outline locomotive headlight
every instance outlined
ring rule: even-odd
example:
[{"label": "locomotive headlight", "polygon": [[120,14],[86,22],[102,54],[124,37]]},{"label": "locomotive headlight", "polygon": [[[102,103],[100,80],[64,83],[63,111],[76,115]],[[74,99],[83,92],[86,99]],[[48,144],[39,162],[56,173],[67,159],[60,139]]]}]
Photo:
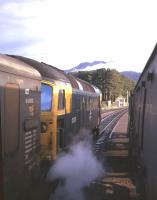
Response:
[{"label": "locomotive headlight", "polygon": [[46,133],[48,129],[48,127],[46,123],[45,122],[41,122],[41,133]]}]

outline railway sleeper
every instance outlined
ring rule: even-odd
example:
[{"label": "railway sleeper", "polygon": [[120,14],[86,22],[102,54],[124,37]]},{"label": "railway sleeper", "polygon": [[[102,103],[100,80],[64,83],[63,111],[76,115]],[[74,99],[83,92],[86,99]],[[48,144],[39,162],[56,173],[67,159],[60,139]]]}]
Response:
[{"label": "railway sleeper", "polygon": [[93,199],[101,200],[105,199],[106,200],[136,200],[139,198],[139,194],[136,191],[136,187],[133,182],[127,175],[125,172],[123,177],[122,173],[113,173],[113,177],[112,175],[107,175],[100,180],[96,181],[93,181],[88,188],[87,193],[88,199],[95,200]]}]

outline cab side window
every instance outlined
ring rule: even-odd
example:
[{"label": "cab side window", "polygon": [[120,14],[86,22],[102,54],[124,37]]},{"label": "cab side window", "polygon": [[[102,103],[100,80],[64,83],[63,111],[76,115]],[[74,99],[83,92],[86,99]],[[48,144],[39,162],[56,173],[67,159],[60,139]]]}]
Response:
[{"label": "cab side window", "polygon": [[53,94],[52,87],[46,84],[43,84],[42,82],[41,89],[41,111],[51,111],[52,105],[52,98]]}]

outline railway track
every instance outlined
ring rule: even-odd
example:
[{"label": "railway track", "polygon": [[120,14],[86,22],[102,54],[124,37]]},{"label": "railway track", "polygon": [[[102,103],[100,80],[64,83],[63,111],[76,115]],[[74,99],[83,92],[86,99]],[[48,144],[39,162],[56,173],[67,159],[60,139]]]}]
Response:
[{"label": "railway track", "polygon": [[95,146],[95,150],[97,151],[102,150],[102,147],[103,149],[108,139],[111,138],[112,134],[112,131],[115,126],[120,118],[127,112],[127,108],[124,109],[113,111],[106,115],[102,118],[101,123],[99,128],[100,132],[97,140]]}]

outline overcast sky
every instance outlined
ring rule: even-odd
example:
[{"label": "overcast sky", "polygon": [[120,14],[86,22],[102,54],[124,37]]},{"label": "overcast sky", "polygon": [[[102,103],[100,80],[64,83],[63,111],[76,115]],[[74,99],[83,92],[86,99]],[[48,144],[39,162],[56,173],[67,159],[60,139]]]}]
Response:
[{"label": "overcast sky", "polygon": [[110,62],[113,67],[120,71],[128,70],[141,71],[145,65],[156,43],[157,31],[157,13],[155,0],[71,0],[0,0],[0,52],[10,54],[18,54],[46,62],[62,69],[68,69],[76,66],[82,62],[105,61]]}]

